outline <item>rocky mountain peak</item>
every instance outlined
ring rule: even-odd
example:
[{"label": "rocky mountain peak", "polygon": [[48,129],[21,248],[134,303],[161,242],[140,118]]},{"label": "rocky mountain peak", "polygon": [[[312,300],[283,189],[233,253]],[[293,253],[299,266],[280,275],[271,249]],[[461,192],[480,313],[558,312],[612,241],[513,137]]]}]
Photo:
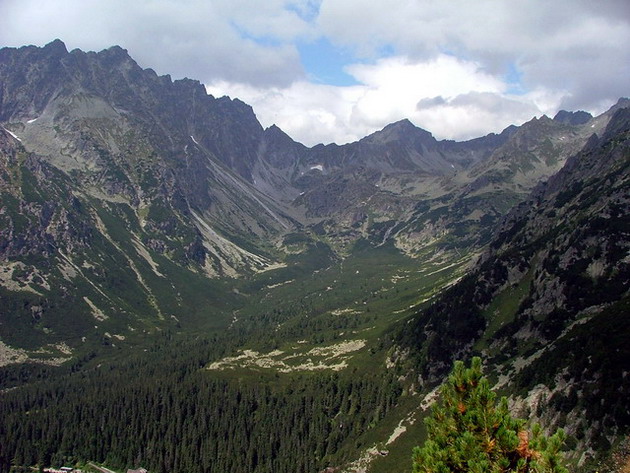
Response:
[{"label": "rocky mountain peak", "polygon": [[529,138],[533,138],[537,139],[540,135],[554,129],[560,128],[562,124],[560,121],[551,119],[547,115],[543,115],[540,117],[535,117],[518,128],[513,135],[514,137],[518,137],[522,139],[526,137]]},{"label": "rocky mountain peak", "polygon": [[564,110],[560,110],[554,117],[553,120],[564,124],[573,125],[581,125],[586,123],[594,117],[590,113],[583,111],[578,111],[572,112]]},{"label": "rocky mountain peak", "polygon": [[[130,56],[127,50],[119,46],[113,46],[96,53],[98,60],[111,65],[114,66],[122,64],[126,62],[131,62],[135,67],[140,68],[134,60]],[[76,52],[80,54],[83,53],[79,50],[74,50],[73,53]]]},{"label": "rocky mountain peak", "polygon": [[264,130],[264,137],[266,142],[271,143],[276,143],[280,145],[287,145],[291,146],[300,144],[296,142],[287,134],[280,128],[274,124]]},{"label": "rocky mountain peak", "polygon": [[43,47],[43,52],[52,55],[59,56],[64,55],[68,53],[65,43],[59,39],[56,39],[51,42],[47,44]]},{"label": "rocky mountain peak", "polygon": [[619,98],[616,104],[611,107],[608,111],[609,112],[615,112],[615,111],[620,109],[629,108],[630,106],[630,98],[622,97],[620,98]]},{"label": "rocky mountain peak", "polygon": [[390,124],[385,127],[384,130],[389,130],[410,131],[415,130],[417,127],[408,119],[406,118]]},{"label": "rocky mountain peak", "polygon": [[404,119],[388,125],[381,130],[370,135],[362,140],[363,141],[375,144],[384,144],[396,141],[408,142],[416,142],[426,144],[437,142],[431,133],[416,126],[408,119]]},{"label": "rocky mountain peak", "polygon": [[287,134],[276,125],[277,124],[272,124],[272,125],[268,127],[265,129],[265,133],[269,134],[271,136],[281,135],[285,135]]}]

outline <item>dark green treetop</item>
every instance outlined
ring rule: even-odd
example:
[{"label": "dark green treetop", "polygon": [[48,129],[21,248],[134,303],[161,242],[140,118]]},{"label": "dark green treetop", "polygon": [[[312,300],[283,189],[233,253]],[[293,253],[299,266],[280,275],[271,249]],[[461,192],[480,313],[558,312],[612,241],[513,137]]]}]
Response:
[{"label": "dark green treetop", "polygon": [[560,450],[564,439],[564,432],[559,430],[549,438],[542,435],[540,426],[534,424],[531,435],[525,428],[525,421],[510,416],[507,399],[503,397],[496,404],[496,394],[490,390],[488,380],[482,376],[481,359],[474,357],[470,368],[466,368],[463,362],[457,361],[446,383],[442,386],[439,400],[433,408],[432,415],[427,419],[428,439],[422,447],[415,447],[413,451],[413,473],[497,473],[501,472],[538,473],[567,473],[567,469],[562,466]]}]

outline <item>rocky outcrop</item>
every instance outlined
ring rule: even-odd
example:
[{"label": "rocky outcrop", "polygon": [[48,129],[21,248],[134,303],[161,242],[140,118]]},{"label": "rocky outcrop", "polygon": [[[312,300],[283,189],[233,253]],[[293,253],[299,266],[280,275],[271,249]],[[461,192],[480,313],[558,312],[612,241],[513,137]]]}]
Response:
[{"label": "rocky outcrop", "polygon": [[450,366],[453,359],[475,353],[482,354],[490,366],[496,366],[502,389],[511,388],[518,396],[521,415],[545,420],[545,425],[564,427],[570,435],[569,444],[577,452],[607,449],[610,441],[630,430],[630,419],[624,401],[630,394],[627,372],[630,295],[629,221],[630,185],[630,109],[617,109],[600,137],[593,137],[581,151],[568,160],[562,170],[536,189],[528,198],[509,213],[478,263],[464,280],[450,289],[427,310],[420,312],[399,337],[403,347],[415,347],[415,359],[424,380],[437,380]]}]

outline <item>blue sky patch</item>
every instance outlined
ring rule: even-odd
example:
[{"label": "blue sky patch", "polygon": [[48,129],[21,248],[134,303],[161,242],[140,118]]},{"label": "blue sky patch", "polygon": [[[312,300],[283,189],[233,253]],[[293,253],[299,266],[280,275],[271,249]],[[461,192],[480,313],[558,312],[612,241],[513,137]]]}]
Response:
[{"label": "blue sky patch", "polygon": [[527,93],[527,91],[524,86],[522,82],[522,74],[515,63],[510,63],[508,67],[508,71],[505,76],[504,79],[508,86],[507,93],[513,95],[523,95]]},{"label": "blue sky patch", "polygon": [[359,62],[356,57],[347,50],[334,45],[327,39],[322,37],[313,42],[303,42],[297,44],[303,66],[310,80],[314,82],[337,86],[343,86],[358,85],[356,79],[343,70],[346,65]]}]

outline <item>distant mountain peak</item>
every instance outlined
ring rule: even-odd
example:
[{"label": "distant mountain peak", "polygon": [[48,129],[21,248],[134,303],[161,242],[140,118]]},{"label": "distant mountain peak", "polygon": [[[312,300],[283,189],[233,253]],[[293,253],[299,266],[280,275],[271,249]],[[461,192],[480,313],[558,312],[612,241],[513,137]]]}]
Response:
[{"label": "distant mountain peak", "polygon": [[386,126],[381,130],[374,133],[364,139],[368,142],[376,143],[374,142],[387,143],[393,141],[400,141],[419,140],[422,142],[435,142],[436,140],[430,132],[416,126],[408,119],[404,119],[390,124]]},{"label": "distant mountain peak", "polygon": [[586,123],[593,118],[591,114],[582,110],[573,112],[564,110],[560,110],[554,117],[553,120],[564,124],[571,125],[581,125]]},{"label": "distant mountain peak", "polygon": [[407,118],[404,118],[404,119],[392,123],[386,126],[385,129],[389,128],[412,129],[418,128]]},{"label": "distant mountain peak", "polygon": [[630,98],[624,97],[622,97],[618,99],[617,103],[612,106],[608,111],[609,112],[614,112],[620,109],[629,108],[630,108]]},{"label": "distant mountain peak", "polygon": [[393,131],[401,133],[419,133],[431,136],[433,135],[431,133],[413,124],[409,119],[406,118],[390,124],[384,127],[382,131],[385,132],[389,132]]},{"label": "distant mountain peak", "polygon": [[290,136],[279,127],[275,124],[273,124],[264,130],[264,134],[268,137],[274,139],[281,139],[287,141],[294,141]]},{"label": "distant mountain peak", "polygon": [[125,57],[129,57],[128,51],[120,46],[116,45],[114,45],[99,52],[100,53],[97,54],[106,56]]},{"label": "distant mountain peak", "polygon": [[65,43],[59,39],[56,39],[51,42],[47,44],[42,48],[44,52],[54,56],[62,56],[68,53]]},{"label": "distant mountain peak", "polygon": [[281,132],[284,133],[275,123],[273,124],[264,130],[267,131],[275,133]]}]

